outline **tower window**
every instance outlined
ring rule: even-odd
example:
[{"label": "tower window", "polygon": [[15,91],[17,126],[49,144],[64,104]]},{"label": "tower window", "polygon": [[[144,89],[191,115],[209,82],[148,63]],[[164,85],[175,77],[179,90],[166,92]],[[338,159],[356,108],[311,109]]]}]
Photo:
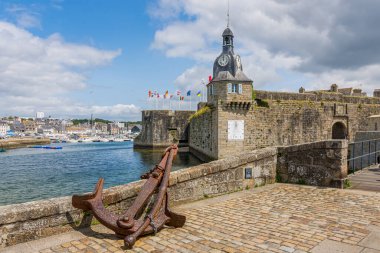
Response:
[{"label": "tower window", "polygon": [[236,93],[241,94],[242,92],[242,84],[233,84],[229,83],[228,86],[228,93]]},{"label": "tower window", "polygon": [[230,41],[228,37],[225,37],[225,45],[230,45]]}]

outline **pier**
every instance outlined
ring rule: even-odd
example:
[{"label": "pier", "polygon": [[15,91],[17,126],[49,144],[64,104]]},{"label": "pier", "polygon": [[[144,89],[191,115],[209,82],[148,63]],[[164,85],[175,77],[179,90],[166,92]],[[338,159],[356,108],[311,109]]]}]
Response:
[{"label": "pier", "polygon": [[31,138],[12,138],[8,139],[0,140],[0,148],[8,149],[12,149],[17,148],[26,147],[30,145],[39,145],[50,144],[50,139],[46,138],[39,139]]}]

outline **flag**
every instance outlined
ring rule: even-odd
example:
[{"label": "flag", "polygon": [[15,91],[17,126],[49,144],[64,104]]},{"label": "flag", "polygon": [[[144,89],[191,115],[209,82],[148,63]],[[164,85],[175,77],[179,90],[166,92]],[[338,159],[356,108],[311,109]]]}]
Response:
[{"label": "flag", "polygon": [[160,98],[160,96],[158,92],[157,94],[157,98]]},{"label": "flag", "polygon": [[149,90],[148,95],[148,97],[152,97],[152,93],[151,90]]},{"label": "flag", "polygon": [[209,82],[213,81],[212,80],[212,76],[210,74],[209,78]]},{"label": "flag", "polygon": [[170,95],[170,99],[172,99],[174,95]]},{"label": "flag", "polygon": [[177,92],[177,96],[180,96],[181,95],[181,91],[179,90],[175,91]]},{"label": "flag", "polygon": [[198,97],[202,96],[201,95],[201,91],[198,91],[197,94]]},{"label": "flag", "polygon": [[165,100],[169,95],[168,91],[166,91],[164,96]]},{"label": "flag", "polygon": [[191,95],[191,91],[189,91],[191,90],[187,91],[187,96],[190,96]]}]

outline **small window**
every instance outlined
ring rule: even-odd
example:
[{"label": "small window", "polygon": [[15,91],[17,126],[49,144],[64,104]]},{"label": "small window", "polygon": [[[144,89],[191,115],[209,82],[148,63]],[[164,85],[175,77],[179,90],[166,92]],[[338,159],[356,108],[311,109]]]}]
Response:
[{"label": "small window", "polygon": [[233,84],[232,87],[232,93],[238,93],[238,84]]},{"label": "small window", "polygon": [[228,93],[232,93],[232,84],[230,83],[228,83]]},{"label": "small window", "polygon": [[208,87],[208,91],[209,95],[213,95],[213,85],[209,85]]},{"label": "small window", "polygon": [[229,83],[228,86],[228,93],[236,93],[241,94],[242,92],[242,84],[233,84]]}]

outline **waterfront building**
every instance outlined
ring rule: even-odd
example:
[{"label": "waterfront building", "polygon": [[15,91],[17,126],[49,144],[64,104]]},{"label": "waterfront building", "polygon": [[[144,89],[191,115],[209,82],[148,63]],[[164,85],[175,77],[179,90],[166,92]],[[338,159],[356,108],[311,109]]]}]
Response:
[{"label": "waterfront building", "polygon": [[10,129],[10,127],[7,122],[3,121],[0,121],[0,136],[5,136]]},{"label": "waterfront building", "polygon": [[120,133],[119,130],[120,130],[117,124],[115,123],[108,123],[107,128],[108,133],[111,135],[116,135]]},{"label": "waterfront building", "polygon": [[38,130],[36,122],[32,120],[25,120],[21,123],[24,125],[24,132],[27,133],[31,134],[36,133],[37,133],[37,128]]},{"label": "waterfront building", "polygon": [[96,134],[107,134],[108,128],[107,123],[99,122],[95,122],[95,128]]}]

